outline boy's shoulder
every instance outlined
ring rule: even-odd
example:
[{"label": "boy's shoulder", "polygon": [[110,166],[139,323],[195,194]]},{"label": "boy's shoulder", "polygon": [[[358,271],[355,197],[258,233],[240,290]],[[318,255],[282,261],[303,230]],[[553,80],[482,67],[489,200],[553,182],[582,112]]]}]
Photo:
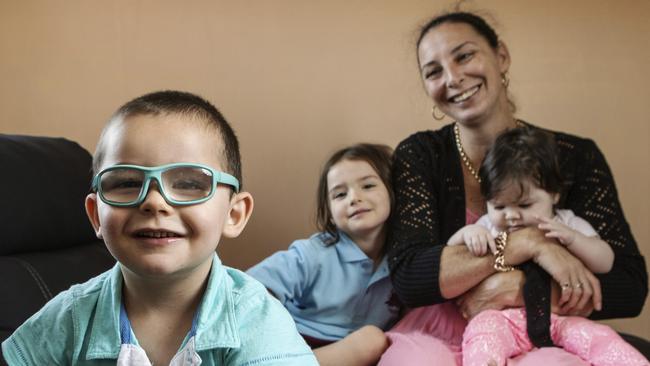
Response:
[{"label": "boy's shoulder", "polygon": [[270,295],[264,286],[252,277],[237,269],[218,264],[213,269],[222,273],[221,279],[215,282],[207,293],[212,298],[204,299],[204,306],[207,304],[210,311],[201,323],[208,325],[210,329],[203,329],[197,339],[200,348],[210,348],[209,338],[230,349],[224,364],[297,365],[317,365],[313,354],[298,333],[294,322],[284,307]]},{"label": "boy's shoulder", "polygon": [[113,268],[90,279],[83,283],[73,285],[68,289],[61,292],[49,301],[36,313],[24,323],[29,324],[37,322],[47,323],[53,316],[55,320],[61,320],[60,315],[67,313],[76,316],[83,315],[78,313],[88,310],[88,316],[92,310],[87,308],[96,306],[96,302],[107,281],[109,282]]},{"label": "boy's shoulder", "polygon": [[223,286],[226,286],[226,290],[231,292],[233,296],[233,300],[237,303],[243,298],[258,297],[264,297],[267,292],[264,286],[249,275],[238,269],[226,266],[223,267],[227,276]]}]

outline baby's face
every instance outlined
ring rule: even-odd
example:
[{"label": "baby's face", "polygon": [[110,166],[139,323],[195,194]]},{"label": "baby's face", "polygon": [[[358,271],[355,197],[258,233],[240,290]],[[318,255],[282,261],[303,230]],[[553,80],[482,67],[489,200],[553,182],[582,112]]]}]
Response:
[{"label": "baby's face", "polygon": [[[231,187],[218,185],[212,198],[202,203],[186,206],[173,206],[167,203],[159,191],[155,181],[151,181],[147,196],[141,204],[135,207],[117,207],[109,205],[98,199],[95,194],[88,195],[87,204],[89,216],[98,235],[103,238],[110,252],[121,264],[137,275],[149,277],[189,273],[201,268],[209,268],[213,254],[219,242],[230,211]],[[143,115],[134,116],[114,123],[105,136],[105,155],[100,170],[116,164],[131,164],[149,167],[181,162],[203,164],[219,171],[224,171],[220,158],[223,145],[218,132],[187,116],[174,114],[161,116]]]},{"label": "baby's face", "polygon": [[540,188],[535,184],[529,181],[524,181],[521,185],[517,182],[509,184],[495,197],[487,202],[488,216],[492,224],[500,231],[512,232],[528,226],[536,226],[539,222],[539,217],[550,218],[554,216],[553,206],[558,202],[559,194],[552,194]]}]

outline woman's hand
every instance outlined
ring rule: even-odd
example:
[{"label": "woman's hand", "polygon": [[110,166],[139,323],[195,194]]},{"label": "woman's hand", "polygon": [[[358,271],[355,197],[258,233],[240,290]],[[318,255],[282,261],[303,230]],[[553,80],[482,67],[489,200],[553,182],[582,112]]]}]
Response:
[{"label": "woman's hand", "polygon": [[551,275],[560,287],[560,296],[557,303],[560,313],[569,313],[578,312],[585,307],[590,299],[594,309],[601,310],[602,304],[602,295],[599,280],[584,265],[581,261],[576,258],[566,249],[559,244],[555,243],[545,243],[540,245],[539,249],[533,260]]},{"label": "woman's hand", "polygon": [[576,316],[587,317],[593,312],[594,308],[592,302],[587,302],[584,307],[580,308],[577,307],[569,310],[570,311],[564,310],[558,305],[559,299],[561,295],[561,288],[556,282],[552,282],[551,287],[551,312],[558,315],[569,316]]},{"label": "woman's hand", "polygon": [[571,313],[586,308],[586,303],[592,300],[593,309],[600,310],[602,305],[602,295],[599,281],[585,265],[554,239],[546,237],[544,232],[536,228],[528,227],[509,234],[505,255],[506,264],[515,265],[531,259],[543,268],[560,285],[561,293],[557,303],[560,313]]},{"label": "woman's hand", "polygon": [[513,271],[511,272],[501,272],[493,274],[459,297],[456,302],[463,317],[470,319],[483,310],[492,309],[500,310],[506,308],[524,306],[522,291],[525,279],[522,271]]}]

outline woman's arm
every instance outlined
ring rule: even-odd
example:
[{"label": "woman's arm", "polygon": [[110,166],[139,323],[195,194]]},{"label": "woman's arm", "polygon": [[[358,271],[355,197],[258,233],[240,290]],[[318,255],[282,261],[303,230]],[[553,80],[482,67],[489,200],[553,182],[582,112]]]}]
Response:
[{"label": "woman's arm", "polygon": [[[599,282],[591,272],[576,258],[553,239],[546,238],[543,232],[534,228],[526,228],[509,234],[505,254],[506,263],[510,265],[519,265],[531,259],[535,262],[554,279],[558,287],[565,285],[553,305],[563,313],[583,313],[584,309],[599,308],[601,303],[601,295]],[[466,293],[459,301],[462,311],[470,317],[482,310],[489,309],[501,309],[511,307],[523,306],[523,298],[521,293],[525,280],[523,272],[515,271],[494,274]]]},{"label": "woman's arm", "polygon": [[575,217],[580,220],[578,222],[584,225],[588,228],[589,232],[585,234],[553,219],[545,218],[540,218],[541,223],[537,226],[545,232],[546,237],[556,239],[587,266],[593,273],[606,273],[610,271],[614,261],[614,253],[609,244],[599,238],[597,234],[586,221]]},{"label": "woman's arm", "polygon": [[[393,182],[395,197],[395,202],[392,209],[387,250],[393,285],[397,294],[405,305],[413,307],[443,302],[464,292],[494,272],[491,257],[473,257],[464,246],[446,247],[446,239],[456,230],[464,226],[463,211],[462,178],[452,178],[448,167],[450,158],[442,140],[448,137],[452,141],[450,136],[420,133],[410,137],[399,145],[395,150],[393,164]],[[452,153],[456,150],[449,149]]]},{"label": "woman's arm", "polygon": [[474,256],[465,246],[448,246],[443,249],[440,261],[440,272],[439,277],[440,291],[442,296],[447,299],[452,299],[464,293],[497,271],[493,268],[494,257],[490,255],[479,257]]},{"label": "woman's arm", "polygon": [[[475,257],[463,246],[445,247],[447,238],[464,225],[464,201],[461,170],[453,171],[453,165],[458,163],[455,145],[445,146],[446,138],[453,142],[450,128],[448,137],[442,132],[416,134],[401,143],[395,150],[393,166],[393,181],[395,200],[391,215],[391,224],[387,243],[388,257],[394,289],[404,304],[413,307],[443,302],[465,292],[495,272],[492,256]],[[529,245],[523,241],[514,245],[522,256],[522,262],[533,257]]]},{"label": "woman's arm", "polygon": [[603,302],[602,310],[594,312],[591,317],[597,319],[637,316],[641,311],[648,293],[648,277],[645,262],[638,249],[622,210],[613,177],[604,156],[593,141],[557,134],[558,146],[561,150],[559,155],[565,160],[561,162],[563,174],[572,180],[564,206],[574,211],[576,215],[585,219],[597,230],[601,238],[610,245],[615,255],[614,263],[609,273],[596,275],[602,284]]},{"label": "woman's arm", "polygon": [[583,308],[588,301],[592,301],[594,308],[600,309],[602,301],[600,283],[589,269],[577,258],[558,243],[555,239],[547,238],[542,231],[536,228],[526,228],[510,234],[508,238],[508,243],[505,250],[506,264],[517,265],[526,261],[531,260],[537,264],[553,278],[562,288],[559,304],[565,312],[571,311],[575,308]]}]

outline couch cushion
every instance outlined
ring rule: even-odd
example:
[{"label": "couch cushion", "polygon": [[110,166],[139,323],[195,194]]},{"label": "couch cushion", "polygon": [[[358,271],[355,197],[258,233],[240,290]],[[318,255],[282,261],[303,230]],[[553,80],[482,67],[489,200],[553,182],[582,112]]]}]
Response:
[{"label": "couch cushion", "polygon": [[0,255],[4,255],[69,247],[94,241],[95,237],[84,211],[84,199],[89,190],[91,178],[91,155],[77,143],[61,138],[57,138],[11,135],[0,135],[0,231],[4,234],[0,243]]},{"label": "couch cushion", "polygon": [[[93,243],[54,251],[40,252],[8,256],[0,256],[0,287],[0,313],[0,332],[8,333],[12,332],[30,316],[40,309],[45,303],[60,292],[69,288],[72,284],[81,283],[109,269],[115,262],[106,249],[103,242],[96,241]],[[0,341],[4,340],[4,336],[0,336]]]}]

